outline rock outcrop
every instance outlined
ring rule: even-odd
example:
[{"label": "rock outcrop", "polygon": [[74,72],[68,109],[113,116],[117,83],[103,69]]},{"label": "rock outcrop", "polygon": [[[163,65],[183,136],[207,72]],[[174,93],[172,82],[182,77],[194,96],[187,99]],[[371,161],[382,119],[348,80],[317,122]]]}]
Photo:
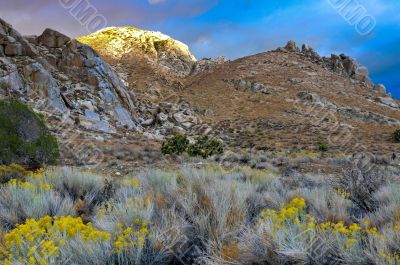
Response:
[{"label": "rock outcrop", "polygon": [[389,97],[377,97],[376,100],[377,102],[390,107],[396,109],[400,107],[399,105],[393,98]]},{"label": "rock outcrop", "polygon": [[235,87],[234,88],[240,91],[246,91],[256,93],[271,94],[273,90],[275,89],[271,87],[261,83],[253,81],[241,80],[237,80],[233,79],[231,80],[224,80],[224,82],[231,84]]},{"label": "rock outcrop", "polygon": [[221,56],[214,59],[215,58],[205,58],[196,62],[193,68],[193,70],[191,74],[193,75],[211,70],[213,68],[226,62],[228,62],[227,61],[224,56]]},{"label": "rock outcrop", "polygon": [[289,41],[284,48],[279,48],[275,51],[286,52],[295,52],[303,54],[314,62],[336,73],[360,83],[366,86],[367,88],[372,89],[379,93],[386,93],[386,90],[383,85],[374,85],[370,79],[368,69],[364,66],[360,65],[357,61],[344,54],[337,55],[333,54],[329,57],[322,57],[312,48],[305,44],[303,44],[301,50],[294,41]]},{"label": "rock outcrop", "polygon": [[374,91],[378,93],[385,94],[386,94],[386,87],[382,84],[375,84],[373,88]]},{"label": "rock outcrop", "polygon": [[160,66],[168,72],[177,76],[186,76],[191,73],[193,67],[197,59],[191,54],[187,45],[175,40],[170,37],[159,32],[141,30],[133,27],[111,27],[78,39],[81,42],[91,46],[100,53],[117,60],[127,56],[144,56],[156,66]]},{"label": "rock outcrop", "polygon": [[[333,111],[340,115],[355,121],[361,121],[365,123],[371,123],[389,125],[399,125],[400,121],[396,119],[388,117],[379,113],[375,113],[370,111],[363,110],[357,107],[346,106],[331,101],[315,93],[309,92],[299,92],[297,96],[301,103],[312,105],[319,107],[323,109]],[[390,98],[384,98],[378,97],[377,101],[383,104],[393,108],[397,108],[398,106],[396,102]]]},{"label": "rock outcrop", "polygon": [[358,63],[353,59],[343,54],[337,55],[332,54],[330,58],[324,57],[322,60],[326,67],[337,73],[350,78],[354,80],[358,81],[363,84],[367,87],[371,89],[373,88],[373,84],[369,77],[369,73],[367,67],[363,66]]},{"label": "rock outcrop", "polygon": [[288,42],[284,48],[284,50],[288,51],[289,52],[300,52],[300,50],[297,45],[294,41],[291,40],[289,41]]},{"label": "rock outcrop", "polygon": [[162,139],[166,136],[170,135],[183,134],[189,135],[206,134],[211,130],[209,126],[203,122],[201,118],[199,118],[199,113],[185,101],[181,101],[177,103],[162,102],[157,106],[140,106],[144,114],[141,124],[147,131],[147,135],[152,135],[153,138]]},{"label": "rock outcrop", "polygon": [[4,21],[0,20],[0,51],[5,55],[0,58],[0,94],[3,98],[15,96],[28,102],[37,109],[58,114],[70,120],[81,120],[79,124],[88,129],[110,133],[115,132],[115,128],[140,129],[135,102],[135,95],[127,89],[116,73],[109,66],[92,48],[51,29],[47,29],[39,36],[26,38],[22,36]]},{"label": "rock outcrop", "polygon": [[[101,58],[93,48],[52,29],[47,29],[39,36],[23,37],[8,24],[4,21],[0,21],[0,87],[0,98],[16,97],[28,103],[37,110],[49,113],[68,124],[75,130],[79,128],[85,131],[107,134],[115,134],[121,129],[141,132],[146,131],[146,135],[155,139],[163,139],[166,135],[178,133],[189,134],[197,130],[199,126],[205,127],[195,110],[188,104],[162,102],[158,104],[139,101],[125,79],[121,78],[113,68]],[[146,56],[156,64],[174,75],[183,76],[190,74],[196,59],[191,55],[187,46],[160,33],[143,31],[127,27],[107,29],[81,39],[82,41],[99,40],[112,36],[112,56],[121,57],[128,53],[140,51],[141,55]],[[184,86],[180,82],[173,81],[180,86]]]}]

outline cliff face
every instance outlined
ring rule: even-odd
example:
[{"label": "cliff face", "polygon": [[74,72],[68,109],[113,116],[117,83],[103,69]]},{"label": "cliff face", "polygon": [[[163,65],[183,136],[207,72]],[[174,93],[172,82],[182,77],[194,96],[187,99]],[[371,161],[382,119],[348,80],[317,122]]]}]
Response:
[{"label": "cliff face", "polygon": [[73,40],[58,32],[47,28],[41,36],[23,37],[7,23],[0,20],[0,70],[0,96],[5,97],[13,96],[24,100],[37,109],[42,111],[56,113],[63,116],[70,123],[77,123],[89,129],[106,132],[114,132],[119,127],[126,127],[132,129],[139,129],[135,103],[135,95],[127,90],[127,88],[106,62],[90,47]]},{"label": "cliff face", "polygon": [[147,58],[155,67],[160,66],[169,73],[179,76],[187,76],[191,71],[196,59],[189,50],[188,46],[159,32],[141,30],[131,27],[111,27],[84,37],[78,38],[79,41],[90,46],[109,59],[115,60],[119,60],[124,57],[128,56],[138,56]]}]

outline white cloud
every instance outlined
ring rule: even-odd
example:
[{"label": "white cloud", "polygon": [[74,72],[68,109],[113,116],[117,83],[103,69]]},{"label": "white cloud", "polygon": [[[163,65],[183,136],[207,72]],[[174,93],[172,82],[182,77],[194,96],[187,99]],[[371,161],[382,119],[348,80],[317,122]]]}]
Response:
[{"label": "white cloud", "polygon": [[203,45],[208,45],[210,44],[212,40],[207,36],[199,36],[196,42]]},{"label": "white cloud", "polygon": [[164,2],[167,0],[148,0],[149,4],[154,5],[156,5]]}]

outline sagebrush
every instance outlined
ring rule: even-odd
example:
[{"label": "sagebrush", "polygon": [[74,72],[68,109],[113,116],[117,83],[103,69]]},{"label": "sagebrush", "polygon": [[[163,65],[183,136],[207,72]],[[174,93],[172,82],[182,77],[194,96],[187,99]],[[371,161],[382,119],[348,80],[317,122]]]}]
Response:
[{"label": "sagebrush", "polygon": [[[351,168],[340,176],[305,175],[294,170],[284,171],[258,170],[243,166],[227,169],[210,163],[200,167],[185,166],[180,170],[170,171],[150,170],[137,175],[116,179],[67,168],[58,168],[29,172],[23,177],[12,178],[0,187],[0,222],[2,230],[0,250],[0,259],[5,264],[205,264],[400,264],[400,223],[398,217],[400,185],[397,177],[379,170],[365,172]],[[347,177],[350,184],[343,185]]]}]

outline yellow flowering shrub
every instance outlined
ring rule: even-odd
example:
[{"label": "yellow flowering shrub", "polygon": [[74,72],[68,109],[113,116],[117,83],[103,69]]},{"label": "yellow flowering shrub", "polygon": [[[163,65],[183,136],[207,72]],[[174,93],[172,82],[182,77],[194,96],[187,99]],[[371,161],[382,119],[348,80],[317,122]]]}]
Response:
[{"label": "yellow flowering shrub", "polygon": [[381,257],[383,257],[385,264],[400,264],[400,253],[390,253],[383,251],[382,251],[379,253]]},{"label": "yellow flowering shrub", "polygon": [[46,216],[39,220],[29,219],[23,224],[19,225],[14,229],[4,235],[3,242],[0,246],[0,260],[5,264],[14,264],[19,263],[33,265],[57,264],[57,260],[61,248],[71,240],[81,240],[83,244],[88,244],[92,242],[100,242],[107,243],[113,246],[113,252],[119,254],[131,247],[143,248],[145,241],[149,236],[148,223],[139,219],[133,220],[133,227],[124,227],[120,224],[114,233],[102,231],[96,228],[90,223],[85,224],[80,217],[77,218],[69,216],[61,217],[54,217]]},{"label": "yellow flowering shrub", "polygon": [[309,151],[304,151],[300,152],[291,152],[289,155],[293,157],[317,157],[321,155],[320,153]]},{"label": "yellow flowering shrub", "polygon": [[134,178],[128,178],[130,179],[126,179],[122,180],[122,185],[127,186],[131,186],[133,188],[139,188],[140,186],[140,181],[138,179]]},{"label": "yellow flowering shrub", "polygon": [[50,184],[40,181],[35,183],[13,179],[7,183],[7,186],[10,187],[25,188],[33,190],[49,190],[52,188]]},{"label": "yellow flowering shrub", "polygon": [[41,168],[42,169],[38,169],[35,171],[30,173],[30,178],[37,180],[43,180],[45,173],[45,169]]},{"label": "yellow flowering shrub", "polygon": [[16,179],[25,179],[30,178],[34,180],[41,180],[45,171],[43,168],[32,171],[27,170],[23,167],[17,164],[11,164],[7,166],[4,165],[0,165],[0,182],[3,183],[8,183],[13,180],[15,184]]},{"label": "yellow flowering shrub", "polygon": [[294,198],[294,199],[290,201],[287,205],[283,206],[281,210],[280,211],[272,210],[271,209],[262,211],[261,214],[264,218],[264,219],[273,223],[275,228],[278,229],[285,226],[285,224],[289,222],[300,223],[299,215],[303,212],[306,206],[305,199],[303,198]]},{"label": "yellow flowering shrub", "polygon": [[133,247],[143,248],[145,240],[149,236],[148,223],[137,218],[134,221],[134,225],[138,229],[134,229],[131,227],[123,228],[123,224],[118,224],[117,230],[114,234],[115,239],[113,245],[114,243],[115,252],[119,254],[128,248]]},{"label": "yellow flowering shrub", "polygon": [[2,176],[8,174],[12,174],[17,173],[23,175],[21,176],[25,176],[31,173],[23,167],[14,163],[8,166],[4,165],[0,165],[0,176]]},{"label": "yellow flowering shrub", "polygon": [[349,199],[351,194],[349,194],[351,193],[343,189],[339,188],[337,190],[336,188],[336,193],[346,199]]},{"label": "yellow flowering shrub", "polygon": [[44,178],[44,169],[38,169],[38,170],[31,172],[32,171],[27,171],[26,176],[28,176],[25,180],[13,179],[9,181],[6,185],[6,186],[10,187],[23,188],[32,189],[30,190],[38,191],[51,190],[52,188],[51,184],[48,183]]},{"label": "yellow flowering shrub", "polygon": [[[295,198],[285,205],[279,210],[273,210],[269,209],[261,212],[261,215],[265,221],[267,221],[272,232],[273,238],[279,232],[284,233],[289,226],[305,233],[310,232],[315,235],[323,236],[324,234],[336,236],[338,242],[343,243],[343,246],[346,251],[351,251],[353,247],[362,245],[367,239],[385,241],[385,237],[380,233],[376,227],[371,227],[368,222],[364,222],[361,224],[354,223],[348,226],[341,222],[328,222],[318,223],[313,216],[305,212],[306,204],[304,198]],[[388,253],[382,250],[380,255],[387,260],[396,261],[400,261],[399,255],[391,253]],[[395,233],[399,226],[393,226],[393,230]]]},{"label": "yellow flowering shrub", "polygon": [[19,225],[14,229],[4,235],[4,241],[0,249],[0,259],[6,264],[14,264],[17,262],[22,262],[28,260],[30,264],[48,264],[50,261],[54,263],[59,253],[60,247],[70,239],[77,239],[78,237],[87,242],[100,240],[107,241],[112,237],[109,233],[101,231],[93,227],[90,223],[84,224],[81,218],[74,218],[70,216],[64,217],[54,217],[46,216],[37,221],[33,219],[26,220],[25,224]]}]

